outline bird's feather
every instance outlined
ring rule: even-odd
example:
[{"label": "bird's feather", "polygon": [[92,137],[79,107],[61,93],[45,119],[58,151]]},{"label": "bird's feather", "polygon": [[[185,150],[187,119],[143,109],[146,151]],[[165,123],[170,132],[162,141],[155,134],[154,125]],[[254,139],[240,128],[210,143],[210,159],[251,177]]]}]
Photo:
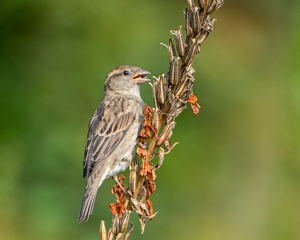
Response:
[{"label": "bird's feather", "polygon": [[[129,101],[119,101],[119,97],[115,97],[107,106],[102,102],[96,111],[92,119],[89,126],[88,137],[84,156],[84,160],[83,177],[87,177],[90,176],[101,162],[104,159],[112,153],[123,139],[128,129],[135,120],[136,117],[133,113],[126,110],[129,104]],[[111,119],[115,119],[112,122]]]}]

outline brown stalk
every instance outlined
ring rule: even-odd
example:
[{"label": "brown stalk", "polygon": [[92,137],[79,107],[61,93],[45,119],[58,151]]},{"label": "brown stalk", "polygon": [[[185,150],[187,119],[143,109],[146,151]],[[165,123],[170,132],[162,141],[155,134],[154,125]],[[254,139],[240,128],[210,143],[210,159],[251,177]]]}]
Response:
[{"label": "brown stalk", "polygon": [[[128,223],[132,225],[125,238],[128,240],[133,229],[133,224],[128,221],[133,210],[138,213],[142,231],[144,231],[146,220],[154,218],[152,203],[149,199],[150,194],[154,192],[156,187],[154,181],[156,177],[155,171],[162,165],[164,159],[164,155],[172,150],[177,143],[172,146],[170,140],[175,123],[175,119],[186,107],[188,101],[190,103],[194,114],[198,113],[200,106],[196,102],[197,98],[192,89],[195,80],[194,77],[195,71],[192,66],[195,55],[200,52],[201,45],[207,38],[213,29],[213,24],[215,20],[210,18],[207,10],[212,13],[223,5],[223,0],[198,0],[198,7],[195,5],[194,0],[187,0],[189,7],[185,13],[185,24],[186,38],[184,42],[181,30],[181,26],[175,31],[171,31],[171,35],[176,37],[169,40],[169,45],[161,44],[167,47],[169,55],[169,68],[167,74],[163,74],[154,80],[152,92],[154,109],[148,107],[148,111],[145,115],[143,126],[144,134],[138,138],[142,141],[139,145],[137,152],[144,161],[140,168],[137,156],[133,157],[129,178],[129,191],[134,192],[130,198],[124,215],[115,214],[113,218],[112,235],[117,239],[123,239]],[[151,162],[154,156],[158,154],[154,151],[159,147],[159,162],[155,167]],[[150,131],[152,131],[151,138],[147,150],[142,146],[147,145],[146,141],[150,136]],[[101,223],[101,231],[102,239],[105,239],[103,233],[105,230],[103,227],[105,223]],[[140,200],[136,200],[139,195]],[[119,198],[116,203],[120,202]]]}]

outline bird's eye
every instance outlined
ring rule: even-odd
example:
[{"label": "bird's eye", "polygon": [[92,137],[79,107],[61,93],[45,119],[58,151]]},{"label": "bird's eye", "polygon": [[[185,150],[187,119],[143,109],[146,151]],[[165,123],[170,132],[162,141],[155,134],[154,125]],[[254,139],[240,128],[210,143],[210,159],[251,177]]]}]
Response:
[{"label": "bird's eye", "polygon": [[129,75],[129,71],[128,70],[124,70],[123,73],[125,75]]}]

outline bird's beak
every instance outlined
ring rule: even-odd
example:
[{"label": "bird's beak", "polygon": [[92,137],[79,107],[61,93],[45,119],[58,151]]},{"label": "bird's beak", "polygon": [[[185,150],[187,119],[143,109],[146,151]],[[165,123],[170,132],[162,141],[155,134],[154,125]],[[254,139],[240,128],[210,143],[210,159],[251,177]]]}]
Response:
[{"label": "bird's beak", "polygon": [[136,83],[140,84],[148,82],[150,82],[150,79],[146,78],[146,75],[151,74],[151,73],[145,70],[141,70],[139,71],[133,76],[132,81],[133,79]]}]

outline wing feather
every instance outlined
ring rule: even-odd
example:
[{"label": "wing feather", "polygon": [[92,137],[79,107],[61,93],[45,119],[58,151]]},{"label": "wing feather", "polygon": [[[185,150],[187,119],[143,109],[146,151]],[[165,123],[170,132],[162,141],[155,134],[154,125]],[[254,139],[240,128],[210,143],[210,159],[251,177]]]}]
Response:
[{"label": "wing feather", "polygon": [[107,157],[113,152],[120,143],[124,137],[129,127],[134,123],[135,119],[135,115],[127,110],[122,102],[119,98],[115,98],[108,104],[109,108],[102,102],[96,111],[90,123],[89,127],[88,138],[85,151],[84,159],[84,163],[83,176],[86,177],[90,176],[94,171],[97,166]]}]

